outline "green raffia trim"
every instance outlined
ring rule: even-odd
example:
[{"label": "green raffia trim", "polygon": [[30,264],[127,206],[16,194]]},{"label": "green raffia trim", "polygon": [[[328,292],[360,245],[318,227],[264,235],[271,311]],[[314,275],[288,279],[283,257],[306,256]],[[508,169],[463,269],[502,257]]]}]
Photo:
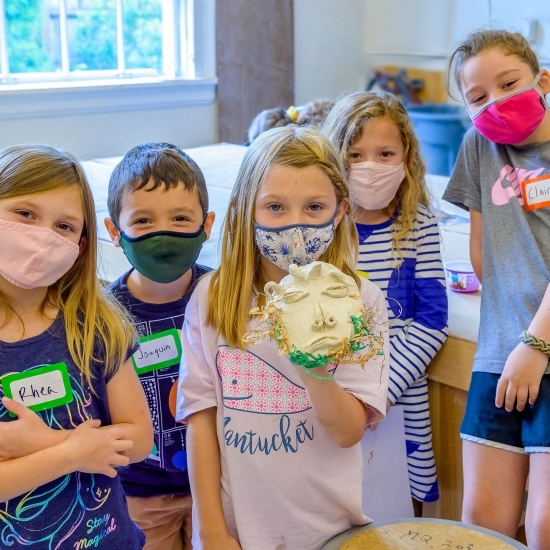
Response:
[{"label": "green raffia trim", "polygon": [[325,366],[331,362],[328,356],[320,354],[321,355],[316,356],[309,353],[306,353],[299,350],[292,344],[292,351],[288,355],[289,360],[293,363],[307,369],[313,369]]},{"label": "green raffia trim", "polygon": [[371,337],[374,342],[378,342],[378,338],[374,336],[374,335],[370,329],[366,324],[364,316],[357,316],[349,315],[353,326],[354,332],[354,336],[350,342],[350,346],[353,353],[360,351],[366,348],[368,345],[361,341],[362,339],[367,337]]},{"label": "green raffia trim", "polygon": [[280,349],[284,347],[283,339],[281,334],[283,328],[282,324],[279,324],[276,328],[274,334],[274,336],[276,343]]},{"label": "green raffia trim", "polygon": [[334,378],[332,375],[328,376],[319,376],[310,371],[313,369],[325,366],[331,362],[329,358],[325,355],[320,355],[317,357],[311,354],[302,352],[296,349],[296,348],[293,344],[293,351],[288,356],[289,360],[294,364],[301,366],[304,371],[311,376],[319,380],[333,380]]},{"label": "green raffia trim", "polygon": [[[322,367],[330,363],[330,362],[327,356],[322,356],[316,357],[310,354],[299,351],[293,344],[293,350],[288,354],[288,358],[292,363],[302,367],[303,370],[309,375],[318,380],[333,380],[334,376],[319,376],[310,371],[312,369]],[[283,345],[281,333],[282,329],[282,325],[278,325],[274,334],[276,342],[280,347]]]},{"label": "green raffia trim", "polygon": [[[289,360],[294,364],[301,366],[305,369],[311,369],[325,366],[331,362],[326,355],[315,356],[311,354],[303,352],[297,349],[295,345],[292,345],[292,350],[288,355]],[[283,345],[282,331],[283,327],[280,323],[275,330],[274,334],[277,345],[282,349]],[[321,379],[325,379],[327,377],[321,377]]]},{"label": "green raffia trim", "polygon": [[[329,365],[336,360],[326,355],[315,355],[298,350],[292,343],[292,351],[288,352],[288,343],[284,334],[284,329],[283,325],[280,321],[272,332],[272,336],[280,350],[284,350],[285,354],[292,363],[301,367],[306,373],[319,380],[333,380],[334,376],[319,376],[314,374],[311,370]],[[354,316],[350,314],[350,320],[352,324],[354,333],[349,342],[350,350],[352,355],[369,347],[370,346],[362,340],[368,338],[371,342],[378,343],[380,339],[371,330],[364,315]],[[384,355],[384,351],[378,350],[375,355]]]},{"label": "green raffia trim", "polygon": [[350,315],[350,317],[353,327],[355,336],[361,334],[364,328],[366,328],[365,319],[364,321],[364,316],[356,316]]}]

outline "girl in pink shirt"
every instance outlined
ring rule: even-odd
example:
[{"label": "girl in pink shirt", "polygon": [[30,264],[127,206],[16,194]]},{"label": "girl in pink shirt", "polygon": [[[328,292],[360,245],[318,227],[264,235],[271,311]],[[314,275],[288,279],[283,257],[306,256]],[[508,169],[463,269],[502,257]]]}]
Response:
[{"label": "girl in pink shirt", "polygon": [[[370,522],[361,509],[362,457],[359,443],[367,426],[384,418],[388,379],[387,348],[364,365],[345,363],[333,368],[318,367],[313,374],[290,362],[268,338],[255,345],[244,345],[242,337],[257,325],[247,317],[252,307],[265,305],[262,290],[267,282],[278,282],[288,274],[290,264],[305,265],[318,259],[334,265],[359,284],[362,301],[376,312],[373,330],[387,342],[387,314],[383,294],[376,285],[358,278],[354,271],[357,252],[357,234],[346,214],[349,207],[348,190],[338,156],[329,141],[317,130],[286,126],[265,132],[252,143],[244,159],[232,194],[225,224],[220,268],[200,281],[188,305],[182,334],[184,358],[181,365],[178,419],[188,421],[187,441],[191,487],[194,497],[194,548],[234,550],[318,550],[333,536],[353,526]],[[330,327],[328,311],[321,321]]]}]

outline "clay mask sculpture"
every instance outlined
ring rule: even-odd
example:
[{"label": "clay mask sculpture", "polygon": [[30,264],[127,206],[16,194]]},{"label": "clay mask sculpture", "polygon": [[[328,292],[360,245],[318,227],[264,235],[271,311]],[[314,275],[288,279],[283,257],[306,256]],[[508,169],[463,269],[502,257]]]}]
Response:
[{"label": "clay mask sculpture", "polygon": [[257,344],[267,335],[274,340],[282,354],[286,355],[293,363],[301,366],[307,370],[336,363],[349,362],[364,364],[376,354],[383,354],[383,340],[381,335],[373,332],[375,311],[368,311],[363,303],[356,281],[332,265],[324,262],[316,261],[302,267],[290,265],[289,275],[283,278],[280,283],[268,282],[265,287],[267,302],[264,307],[253,309],[250,314],[260,316],[256,330],[245,335],[243,339],[246,344]]}]

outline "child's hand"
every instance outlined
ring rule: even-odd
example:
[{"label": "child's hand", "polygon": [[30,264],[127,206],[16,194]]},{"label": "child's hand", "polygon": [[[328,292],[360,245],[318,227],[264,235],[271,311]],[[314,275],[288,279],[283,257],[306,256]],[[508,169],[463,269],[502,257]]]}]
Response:
[{"label": "child's hand", "polygon": [[518,402],[516,407],[518,411],[524,410],[526,403],[534,404],[538,396],[540,383],[548,363],[548,356],[520,342],[508,357],[504,369],[497,386],[495,404],[499,409],[504,403],[505,409],[509,412],[513,410],[514,402]]},{"label": "child's hand", "polygon": [[[379,420],[367,424],[367,430],[370,430],[371,432],[375,432],[379,424]],[[393,404],[387,397],[386,402],[386,413],[392,405]]]},{"label": "child's hand", "polygon": [[27,456],[60,443],[66,439],[68,433],[61,430],[55,430],[47,426],[39,416],[22,404],[6,397],[2,397],[2,404],[7,410],[17,415],[18,419],[11,422],[0,422],[0,460],[4,461]]},{"label": "child's hand", "polygon": [[129,465],[129,458],[119,453],[132,450],[134,445],[132,441],[124,439],[127,433],[121,428],[116,427],[106,430],[98,429],[101,422],[97,420],[88,420],[70,432],[64,444],[67,449],[67,457],[72,471],[78,471],[89,473],[102,474],[112,478],[116,477],[117,473],[115,467],[125,466]]}]

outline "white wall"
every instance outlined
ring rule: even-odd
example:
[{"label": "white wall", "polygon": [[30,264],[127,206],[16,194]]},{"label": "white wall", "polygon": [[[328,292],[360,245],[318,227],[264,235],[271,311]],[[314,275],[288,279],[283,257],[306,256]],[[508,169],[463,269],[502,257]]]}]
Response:
[{"label": "white wall", "polygon": [[137,144],[149,141],[166,141],[182,147],[198,146],[217,142],[217,109],[216,104],[191,107],[181,107],[173,109],[155,109],[77,115],[4,120],[0,120],[0,148],[13,144],[31,142],[48,144],[66,149],[74,153],[80,159],[121,155]]},{"label": "white wall", "polygon": [[403,67],[413,67],[431,69],[439,69],[447,53],[450,28],[450,16],[453,0],[417,0],[413,2],[406,0],[365,0],[366,7],[365,31],[367,64],[370,71],[376,66],[389,65]]},{"label": "white wall", "polygon": [[367,60],[365,54],[365,24],[366,4],[365,0],[294,0],[295,104],[302,104],[316,98],[324,97],[333,98],[344,92],[363,89],[367,80]]},{"label": "white wall", "polygon": [[507,0],[458,0],[453,0],[454,8],[453,12],[454,26],[453,40],[458,40],[471,30],[482,25],[497,28],[502,28],[522,32],[526,37],[529,30],[528,22],[536,19],[539,23],[538,43],[535,47],[541,61],[545,64],[550,63],[550,2],[546,0],[531,0],[525,1]]},{"label": "white wall", "polygon": [[[538,50],[543,62],[550,63],[550,0],[532,0],[521,2],[512,0],[459,0],[294,0],[295,101],[298,105],[318,97],[336,97],[344,92],[363,89],[369,79],[372,66],[386,64],[442,69],[454,43],[475,28],[490,25],[526,31],[529,18],[540,21],[540,46]],[[105,156],[121,155],[135,144],[147,141],[163,140],[187,147],[218,142],[216,103],[204,106],[50,117],[9,120],[0,120],[0,147],[23,142],[43,142],[72,150],[82,159]],[[394,52],[408,55],[387,55]],[[492,3],[492,15],[488,10]]]},{"label": "white wall", "polygon": [[483,27],[504,28],[521,32],[526,35],[529,29],[529,21],[534,19],[539,22],[538,42],[535,48],[542,62],[546,64],[550,63],[550,2],[546,0],[531,0],[523,2],[511,0],[365,0],[366,8],[365,30],[366,40],[367,64],[369,68],[384,64],[440,70],[444,70],[446,58],[452,51],[454,45],[471,31]]},{"label": "white wall", "polygon": [[502,27],[527,33],[529,19],[539,20],[539,44],[536,48],[542,62],[550,63],[550,0],[531,0],[523,2],[510,0],[294,0],[295,102],[301,104],[317,97],[336,97],[346,91],[363,89],[370,78],[374,66],[391,65],[439,70],[444,70],[446,59],[456,42],[474,29],[487,26]]}]

